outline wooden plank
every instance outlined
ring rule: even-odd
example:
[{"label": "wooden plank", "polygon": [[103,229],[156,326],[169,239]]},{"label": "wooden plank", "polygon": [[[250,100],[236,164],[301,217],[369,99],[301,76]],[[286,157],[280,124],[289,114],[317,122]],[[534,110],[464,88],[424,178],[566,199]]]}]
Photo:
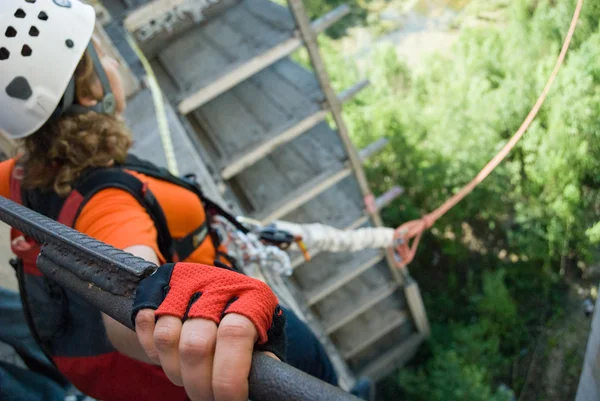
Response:
[{"label": "wooden plank", "polygon": [[321,123],[307,133],[282,147],[279,152],[275,152],[242,172],[231,182],[236,182],[253,207],[247,211],[251,214],[264,213],[273,209],[275,203],[280,197],[293,192],[299,187],[323,172],[343,168],[343,164],[340,159],[339,144],[336,134],[330,129],[326,123]]},{"label": "wooden plank", "polygon": [[[258,146],[275,132],[280,132],[288,128],[291,121],[301,116],[308,116],[319,109],[319,104],[315,104],[303,91],[299,91],[292,84],[282,77],[278,70],[271,66],[237,85],[230,90],[222,94],[191,113],[196,119],[209,121],[210,129],[206,131],[218,147],[227,148],[219,157],[219,164],[221,168],[226,168],[248,150]],[[303,70],[298,66],[294,65],[290,60],[282,60],[276,64],[288,65],[290,69]],[[251,127],[260,126],[259,132],[244,129],[245,126]],[[230,179],[234,175],[226,175],[225,178]]]},{"label": "wooden plank", "polygon": [[398,186],[393,186],[390,190],[386,191],[382,196],[377,197],[375,202],[377,210],[379,211],[391,203],[392,201],[396,199],[404,193],[404,189]]},{"label": "wooden plank", "polygon": [[[365,173],[363,169],[361,161],[349,135],[347,127],[343,119],[341,105],[331,86],[326,68],[320,53],[316,38],[316,32],[311,25],[305,10],[302,0],[289,0],[288,3],[295,18],[310,57],[313,68],[316,74],[330,109],[341,139],[363,196],[365,198],[372,196]],[[386,256],[389,268],[395,280],[402,283],[402,277],[395,267],[393,255],[389,253]],[[383,224],[381,217],[375,208],[369,211],[370,216],[376,226],[382,226]]]},{"label": "wooden plank", "polygon": [[[247,168],[274,151],[275,149],[299,136],[313,127],[318,123],[324,120],[328,113],[328,110],[319,110],[314,113],[302,119],[295,119],[291,121],[286,121],[284,128],[278,126],[275,131],[264,136],[260,143],[248,149],[247,148],[231,157],[221,172],[223,179],[229,179],[244,169]],[[362,82],[346,90],[340,94],[340,100],[347,101],[366,85]],[[252,96],[255,100],[254,104],[260,104],[259,98]]]},{"label": "wooden plank", "polygon": [[420,333],[426,337],[430,335],[430,328],[426,312],[417,282],[408,275],[404,279],[404,292],[415,323]]},{"label": "wooden plank", "polygon": [[299,39],[293,38],[276,45],[268,51],[247,61],[242,65],[234,69],[229,73],[222,76],[213,81],[212,83],[202,87],[186,97],[179,103],[178,108],[181,113],[185,115],[227,90],[256,73],[277,60],[295,50],[299,45]]},{"label": "wooden plank", "polygon": [[391,312],[386,314],[385,318],[381,320],[378,331],[373,332],[366,330],[356,337],[361,340],[350,348],[341,352],[345,359],[349,359],[367,348],[407,321],[408,316],[406,312],[402,311],[388,311]]},{"label": "wooden plank", "polygon": [[350,225],[362,216],[364,212],[362,204],[362,199],[355,180],[350,176],[305,204],[282,218],[284,220],[299,223],[312,223],[317,222],[342,229]]},{"label": "wooden plank", "polygon": [[248,81],[264,92],[275,103],[287,114],[290,120],[297,117],[303,116],[307,116],[321,109],[321,102],[315,100],[311,98],[312,94],[310,88],[299,89],[279,72],[283,69],[290,71],[302,72],[302,68],[288,59],[278,61],[278,62],[253,76],[247,81],[238,86],[243,87]]},{"label": "wooden plank", "polygon": [[[266,51],[259,54],[252,58],[228,67],[227,72],[217,77],[211,77],[209,84],[196,85],[179,104],[178,108],[181,113],[185,115],[227,90],[283,57],[288,55],[301,46],[302,42],[297,32],[291,33],[289,38],[280,42]],[[325,17],[315,22],[315,30],[320,32],[341,18],[348,12],[347,7],[338,7]]]},{"label": "wooden plank", "polygon": [[297,92],[306,93],[308,98],[315,102],[322,104],[325,99],[318,82],[313,73],[292,61],[288,58],[284,58],[270,67],[276,71],[278,75],[290,85],[294,87]]},{"label": "wooden plank", "polygon": [[207,77],[219,75],[225,66],[229,64],[229,59],[213,46],[213,45],[206,37],[201,29],[196,29],[172,42],[173,43],[160,53],[158,57],[164,68],[177,85],[180,91],[184,91],[193,86],[197,78],[201,74]]},{"label": "wooden plank", "polygon": [[378,303],[389,296],[390,296],[399,288],[399,284],[396,282],[390,282],[374,291],[365,293],[362,297],[358,298],[354,304],[350,305],[338,312],[336,320],[323,323],[325,324],[327,334],[331,334],[360,315],[373,307]]},{"label": "wooden plank", "polygon": [[362,80],[356,84],[346,89],[338,94],[338,101],[342,104],[353,98],[356,94],[364,89],[370,85],[369,80]]},{"label": "wooden plank", "polygon": [[[238,20],[248,20],[248,15],[243,5],[245,2],[231,9],[221,17],[197,29],[201,31],[206,39],[225,56],[229,63],[234,62],[252,57],[255,53],[254,47],[261,45],[261,37],[249,37],[239,31],[239,29],[236,25]],[[271,34],[278,32],[267,28],[266,33]],[[200,79],[203,77],[198,73]],[[257,34],[255,29],[255,35]]]},{"label": "wooden plank", "polygon": [[124,27],[133,34],[143,51],[151,56],[157,48],[182,33],[204,21],[207,21],[219,15],[239,2],[239,0],[156,0],[143,5],[132,12],[124,19]]},{"label": "wooden plank", "polygon": [[[308,202],[327,190],[327,185],[332,185],[348,174],[344,173],[336,177],[331,181],[322,183],[318,180],[327,171],[332,173],[344,169],[343,160],[345,155],[339,144],[339,139],[326,123],[322,122],[308,132],[282,147],[279,151],[275,152],[238,175],[235,180],[244,188],[247,195],[255,199],[253,216],[266,217],[273,211],[286,214],[298,214],[294,209]],[[302,214],[308,212],[309,221],[336,221],[323,216],[321,206],[309,208],[303,208]],[[292,200],[292,193],[298,193],[300,185],[306,191],[298,198],[293,200],[293,204],[285,204],[286,200],[278,201],[278,197],[288,195]],[[354,211],[354,205],[349,205],[347,201],[338,199],[332,200],[327,207],[332,210],[342,204]],[[345,210],[338,210],[334,214],[343,220],[348,220],[344,215]],[[347,197],[361,203],[361,198],[353,194]],[[308,183],[311,179],[313,184],[324,184],[314,188],[310,188]]]},{"label": "wooden plank", "polygon": [[323,283],[319,287],[309,291],[306,295],[307,303],[310,305],[314,305],[328,295],[337,290],[353,279],[357,277],[371,267],[380,261],[384,257],[383,253],[378,253],[376,256],[365,260],[359,258],[353,266],[343,267],[340,272]]},{"label": "wooden plank", "polygon": [[280,218],[316,196],[320,193],[327,189],[351,174],[351,169],[347,167],[340,169],[334,169],[325,171],[304,184],[292,192],[281,198],[270,208],[262,212],[257,213],[252,217],[259,220],[264,225],[268,224],[274,220]]},{"label": "wooden plank", "polygon": [[221,150],[224,158],[239,151],[242,148],[250,146],[260,137],[264,130],[264,128],[254,116],[252,110],[247,107],[248,106],[239,100],[238,91],[229,91],[219,96],[215,101],[210,102],[192,114],[197,118],[205,122],[206,129],[205,133]]},{"label": "wooden plank", "polygon": [[[292,140],[313,127],[320,122],[324,120],[328,112],[324,110],[321,110],[299,121],[291,121],[286,124],[288,126],[279,134],[274,134],[267,135],[267,140],[253,147],[246,151],[239,152],[231,157],[231,161],[225,164],[226,167],[221,170],[222,179],[229,179],[271,153],[282,145]],[[277,127],[278,131],[281,128]]]},{"label": "wooden plank", "polygon": [[[264,133],[268,132],[288,122],[290,118],[287,108],[289,102],[294,100],[289,98],[301,96],[301,94],[294,96],[289,92],[285,92],[286,98],[275,96],[260,85],[260,81],[253,77],[230,90],[231,92],[235,93],[238,101],[243,107],[249,110],[252,116],[262,128],[261,136],[254,137],[247,143],[240,145],[239,149],[247,149],[253,145],[264,140]],[[218,102],[220,107],[226,109],[221,112],[227,112],[229,108],[236,106],[232,104],[227,107],[222,102]],[[267,69],[257,75],[268,75],[275,80],[272,74],[267,74]],[[232,133],[236,138],[240,138],[244,134],[241,132]],[[225,135],[224,129],[219,135]]]},{"label": "wooden plank", "polygon": [[363,161],[368,158],[372,156],[380,151],[389,143],[389,139],[385,138],[380,138],[380,139],[370,144],[358,152],[359,157],[361,161]]},{"label": "wooden plank", "polygon": [[368,377],[375,381],[378,381],[388,374],[392,370],[403,365],[412,358],[425,338],[421,333],[415,333],[406,340],[402,342],[394,348],[383,354],[377,359],[369,364],[361,370],[359,376],[363,376]]},{"label": "wooden plank", "polygon": [[[275,45],[292,36],[294,31],[294,27],[285,28],[278,24],[273,24],[267,19],[261,18],[260,15],[263,11],[274,8],[284,8],[269,0],[244,0],[236,7],[229,12],[225,13],[221,21],[214,21],[228,24],[247,40],[246,44],[253,56],[257,55]],[[232,52],[245,51],[242,49],[231,49]],[[288,14],[287,18],[292,18]]]},{"label": "wooden plank", "polygon": [[256,0],[246,0],[248,12],[252,14],[257,18],[270,25],[275,26],[282,31],[295,29],[295,21],[288,7],[281,6],[273,1],[269,2],[267,6],[261,3],[259,7],[249,4]]},{"label": "wooden plank", "polygon": [[[291,193],[301,186],[305,184],[311,179],[326,171],[333,171],[338,170],[343,167],[342,160],[336,159],[334,150],[328,142],[326,137],[322,138],[315,138],[315,132],[311,132],[310,135],[301,136],[277,152],[272,153],[269,157],[274,163],[276,170],[287,179],[288,184],[288,188],[287,192]],[[323,129],[322,131],[332,133],[327,126],[327,130]],[[318,128],[324,128],[322,125]]]}]

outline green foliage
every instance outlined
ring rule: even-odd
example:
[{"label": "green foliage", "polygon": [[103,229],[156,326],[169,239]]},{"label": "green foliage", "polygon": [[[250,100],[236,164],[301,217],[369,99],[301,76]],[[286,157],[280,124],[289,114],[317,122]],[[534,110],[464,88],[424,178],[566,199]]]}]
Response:
[{"label": "green foliage", "polygon": [[517,317],[516,306],[504,282],[505,271],[500,270],[495,272],[486,272],[483,276],[483,288],[480,296],[472,297],[470,309],[479,312],[482,318],[470,324],[460,324],[438,325],[434,327],[431,343],[433,357],[420,367],[412,370],[405,370],[398,374],[398,381],[407,396],[408,400],[422,401],[449,400],[470,400],[474,401],[485,400],[507,400],[506,395],[502,393],[491,393],[493,378],[501,377],[508,366],[508,361],[501,351],[501,338],[507,336],[513,330]]},{"label": "green foliage", "polygon": [[600,222],[599,222],[586,231],[586,235],[590,238],[590,241],[595,244],[596,244],[600,243]]},{"label": "green foliage", "polygon": [[[600,2],[586,2],[568,57],[538,117],[513,152],[476,190],[437,223],[432,232],[425,235],[411,271],[421,284],[428,313],[434,327],[430,345],[431,356],[415,367],[403,370],[392,379],[392,394],[403,392],[408,400],[500,400],[506,396],[491,390],[504,381],[517,391],[524,384],[520,372],[511,372],[514,360],[530,346],[537,329],[553,316],[565,293],[559,270],[565,261],[590,263],[600,240]],[[573,13],[575,1],[518,0],[493,3],[506,5],[501,24],[463,29],[449,56],[434,55],[412,71],[398,59],[392,46],[377,48],[369,65],[360,70],[351,61],[343,58],[330,38],[320,38],[334,88],[341,90],[366,75],[373,84],[344,107],[345,119],[358,148],[386,136],[391,144],[366,165],[373,191],[380,194],[396,184],[405,187],[406,194],[381,213],[387,225],[395,226],[433,210],[475,176],[517,130],[544,87],[553,68]],[[485,8],[487,1],[478,1],[479,8]]]},{"label": "green foliage", "polygon": [[425,367],[413,372],[401,372],[399,379],[406,391],[406,400],[417,401],[508,401],[509,398],[499,393],[491,393],[486,371],[476,363],[470,363],[456,350],[439,349]]},{"label": "green foliage", "polygon": [[477,305],[477,311],[482,318],[485,326],[493,333],[501,333],[505,336],[509,336],[517,322],[517,308],[504,282],[505,274],[505,270],[499,270],[492,273],[484,273],[482,294],[473,297]]},{"label": "green foliage", "polygon": [[[346,120],[358,147],[384,136],[390,137],[391,145],[380,157],[368,164],[368,173],[376,191],[382,192],[394,185],[404,185],[408,194],[384,215],[388,223],[394,225],[433,209],[473,177],[518,128],[544,86],[553,66],[573,11],[573,2],[530,1],[518,0],[508,8],[506,26],[489,26],[464,30],[449,57],[433,56],[419,70],[411,71],[397,59],[394,49],[383,47],[378,50],[366,72],[373,86],[345,108]],[[460,234],[463,222],[485,229],[495,226],[493,243],[501,243],[515,253],[549,266],[561,257],[569,255],[588,262],[597,234],[592,225],[600,219],[600,43],[600,6],[587,2],[568,58],[540,114],[519,145],[502,165],[461,204],[439,222],[440,230]],[[357,77],[357,69],[335,52],[332,44],[323,39],[334,87],[342,88]]]}]

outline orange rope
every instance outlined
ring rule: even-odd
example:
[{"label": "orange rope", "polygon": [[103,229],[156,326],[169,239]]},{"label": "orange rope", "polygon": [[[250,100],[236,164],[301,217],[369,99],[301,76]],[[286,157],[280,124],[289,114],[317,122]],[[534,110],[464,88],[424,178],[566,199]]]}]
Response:
[{"label": "orange rope", "polygon": [[[563,63],[578,21],[583,4],[583,0],[578,0],[571,24],[555,66],[544,88],[537,101],[518,130],[504,147],[480,172],[477,176],[457,193],[432,212],[419,219],[410,221],[397,228],[395,234],[396,243],[395,247],[398,257],[398,267],[404,267],[413,260],[423,232],[434,224],[441,217],[470,193],[498,166],[514,147],[529,127],[542,106],[557,75]],[[414,239],[412,245],[408,245],[411,239]]]}]

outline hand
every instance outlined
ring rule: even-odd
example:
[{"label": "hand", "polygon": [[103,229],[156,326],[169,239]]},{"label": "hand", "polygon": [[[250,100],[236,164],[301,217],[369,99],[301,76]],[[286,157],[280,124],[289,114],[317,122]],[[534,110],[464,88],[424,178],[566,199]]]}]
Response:
[{"label": "hand", "polygon": [[232,271],[198,264],[179,263],[162,266],[151,276],[143,280],[138,288],[134,305],[135,324],[138,338],[148,357],[161,365],[166,375],[174,384],[184,387],[191,400],[244,401],[248,400],[248,378],[255,344],[259,343],[258,349],[272,351],[282,358],[285,347],[283,328],[284,317],[278,306],[276,297],[264,283]]}]

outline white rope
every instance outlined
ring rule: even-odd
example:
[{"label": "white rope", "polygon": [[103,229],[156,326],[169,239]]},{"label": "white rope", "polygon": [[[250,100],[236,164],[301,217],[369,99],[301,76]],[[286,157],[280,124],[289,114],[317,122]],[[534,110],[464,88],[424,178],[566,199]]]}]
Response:
[{"label": "white rope", "polygon": [[309,253],[325,251],[330,252],[354,252],[365,249],[372,248],[387,248],[394,245],[394,229],[382,227],[383,228],[364,228],[353,230],[342,230],[329,226],[317,223],[313,224],[298,224],[282,221],[276,221],[275,226],[280,229],[301,237],[307,248]]}]

